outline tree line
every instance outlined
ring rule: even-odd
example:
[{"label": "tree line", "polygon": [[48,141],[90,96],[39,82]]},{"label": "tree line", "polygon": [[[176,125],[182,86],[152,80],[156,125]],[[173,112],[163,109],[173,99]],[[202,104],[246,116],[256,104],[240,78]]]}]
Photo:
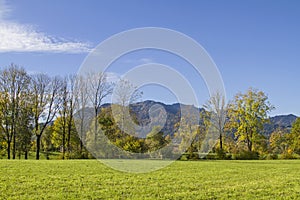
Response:
[{"label": "tree line", "polygon": [[[80,77],[73,75],[62,77],[57,76],[51,77],[45,74],[35,74],[31,75],[26,72],[24,68],[12,64],[0,71],[0,111],[1,145],[2,155],[4,149],[8,159],[14,159],[23,153],[26,160],[30,151],[36,150],[36,160],[40,159],[41,146],[44,150],[53,150],[58,147],[62,153],[62,157],[64,160],[66,152],[77,151],[81,154],[84,150],[84,146],[79,136],[84,133],[80,129],[78,134],[73,120],[76,112],[80,112],[78,108],[84,108],[91,105],[95,110],[95,115],[97,116],[104,99],[107,95],[111,93],[111,86],[106,80],[104,73],[94,73],[88,74],[89,79]],[[82,112],[81,117],[85,114]],[[86,80],[90,80],[88,84]]]},{"label": "tree line", "polygon": [[199,140],[194,140],[184,157],[186,159],[200,157],[197,154],[201,153],[201,145],[203,145],[203,135],[215,133],[217,141],[211,152],[215,153],[215,156],[208,155],[207,158],[232,159],[276,159],[280,158],[285,159],[291,159],[300,158],[300,118],[297,118],[293,124],[291,129],[279,127],[269,135],[265,135],[265,125],[270,123],[269,113],[276,108],[269,102],[268,97],[265,93],[256,89],[250,88],[244,93],[239,93],[228,103],[226,103],[224,97],[218,93],[212,95],[204,106],[205,110],[201,117],[203,122],[201,127],[191,133],[195,139],[198,135]]},{"label": "tree line", "polygon": [[[196,125],[190,123],[192,116],[187,115],[181,120],[181,124],[174,135],[165,135],[159,127],[155,127],[147,133],[145,138],[134,137],[136,135],[126,133],[118,127],[123,127],[130,132],[134,123],[139,123],[129,108],[130,103],[139,100],[142,94],[126,80],[122,80],[115,92],[117,101],[114,105],[121,114],[115,113],[112,117],[112,107],[103,107],[106,98],[112,94],[114,85],[108,82],[105,73],[90,73],[85,77],[74,75],[62,77],[57,76],[51,77],[45,74],[28,74],[24,68],[12,64],[0,71],[0,154],[10,159],[23,158],[28,159],[29,153],[35,151],[35,159],[39,159],[42,151],[48,159],[48,155],[56,151],[61,159],[74,158],[90,158],[94,157],[86,148],[101,145],[102,138],[98,133],[100,129],[114,145],[126,151],[137,153],[154,152],[167,145],[178,136],[182,139],[178,144],[178,149],[186,149],[184,156],[189,160],[200,156],[209,145],[213,145],[212,152],[217,154],[218,158],[233,158],[233,155],[248,158],[261,158],[265,155],[275,159],[279,154],[283,158],[294,158],[300,154],[300,119],[296,120],[291,130],[277,129],[268,138],[263,133],[264,124],[268,122],[270,113],[275,107],[269,103],[267,96],[261,91],[250,88],[245,94],[239,93],[231,102],[226,103],[224,97],[218,93],[214,94],[204,106],[205,112],[198,113],[201,123]],[[192,138],[191,142],[187,148],[185,138]],[[127,123],[128,117],[133,118],[133,122]],[[213,132],[215,137],[207,137]],[[110,152],[105,152],[105,156]]]}]

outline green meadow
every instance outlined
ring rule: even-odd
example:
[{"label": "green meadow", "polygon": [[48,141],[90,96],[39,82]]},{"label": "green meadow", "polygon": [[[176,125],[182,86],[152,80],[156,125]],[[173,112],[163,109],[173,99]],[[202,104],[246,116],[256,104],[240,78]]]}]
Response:
[{"label": "green meadow", "polygon": [[[267,160],[245,161],[177,161],[159,170],[147,173],[127,173],[114,170],[96,160],[42,160],[38,161],[32,160],[0,160],[0,199],[299,199],[300,195],[300,160]],[[149,163],[157,161],[140,161]]]}]

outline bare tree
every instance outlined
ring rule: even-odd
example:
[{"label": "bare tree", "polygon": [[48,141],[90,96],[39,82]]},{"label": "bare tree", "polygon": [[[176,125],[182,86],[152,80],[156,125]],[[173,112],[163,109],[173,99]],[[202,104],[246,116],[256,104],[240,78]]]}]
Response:
[{"label": "bare tree", "polygon": [[129,80],[123,79],[121,79],[114,90],[114,98],[115,102],[119,104],[124,107],[127,106],[128,106],[132,103],[136,102],[137,101],[141,98],[142,94],[142,92],[138,90],[138,88],[132,84]]},{"label": "bare tree", "polygon": [[62,82],[61,102],[60,108],[58,114],[59,112],[60,119],[61,117],[60,123],[61,121],[61,127],[62,141],[61,145],[62,153],[62,159],[66,158],[65,157],[66,143],[66,132],[67,128],[68,108],[69,110],[68,105],[68,82],[67,78],[64,78],[64,79]]},{"label": "bare tree", "polygon": [[112,84],[107,82],[107,77],[105,73],[101,72],[97,73],[91,73],[87,75],[88,96],[91,104],[92,104],[94,111],[94,138],[94,143],[96,146],[97,137],[98,123],[97,118],[100,111],[100,108],[102,104],[104,99],[112,93]]},{"label": "bare tree", "polygon": [[116,121],[121,130],[130,133],[132,128],[133,128],[133,120],[129,120],[127,119],[131,119],[130,112],[130,104],[131,104],[139,100],[142,96],[142,92],[128,80],[124,79],[121,79],[118,83],[114,89],[113,94],[113,104],[112,106],[113,110],[113,114]]},{"label": "bare tree", "polygon": [[76,76],[74,75],[69,75],[64,78],[62,86],[61,101],[61,105],[59,111],[59,115],[61,119],[61,120],[58,121],[61,123],[62,145],[62,149],[63,157],[62,157],[64,160],[66,151],[67,150],[69,154],[71,150],[71,133],[73,129],[73,121],[76,102],[77,101],[78,101],[76,89]]},{"label": "bare tree", "polygon": [[224,127],[226,118],[227,108],[225,101],[225,97],[223,96],[218,92],[214,93],[216,94],[213,94],[204,106],[204,107],[209,115],[209,126],[210,126],[215,130],[218,132],[219,138],[220,150],[223,150],[223,145]]},{"label": "bare tree", "polygon": [[34,131],[36,138],[36,159],[39,160],[41,137],[46,127],[52,122],[60,108],[61,96],[61,88],[62,82],[60,78],[58,77],[51,78],[44,74],[37,74],[32,76],[32,83],[31,87],[33,108]]},{"label": "bare tree", "polygon": [[71,144],[70,146],[71,140],[71,136],[73,125],[74,116],[76,107],[75,107],[77,103],[78,99],[78,94],[76,90],[77,84],[77,76],[75,75],[69,75],[68,78],[68,91],[69,89],[68,98],[68,114],[67,123],[68,127],[67,142],[67,147],[69,154],[71,150]]},{"label": "bare tree", "polygon": [[74,100],[73,105],[74,103],[74,118],[77,129],[80,139],[80,152],[82,155],[83,146],[85,139],[86,134],[88,127],[88,120],[89,116],[86,114],[88,105],[88,99],[89,99],[87,80],[83,78],[85,77],[79,76],[77,76],[74,83],[74,94],[73,96]]}]

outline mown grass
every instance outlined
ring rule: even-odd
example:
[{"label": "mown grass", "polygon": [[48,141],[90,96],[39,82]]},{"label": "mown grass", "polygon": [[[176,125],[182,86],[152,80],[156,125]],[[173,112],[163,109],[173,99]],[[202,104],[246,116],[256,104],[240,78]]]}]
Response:
[{"label": "mown grass", "polygon": [[27,161],[23,160],[0,160],[0,199],[230,199],[299,199],[300,195],[300,160],[250,161],[195,161],[183,162],[178,161],[173,163],[167,167],[151,173],[138,174],[119,172],[109,168],[95,160],[42,160],[38,161],[30,160]]}]

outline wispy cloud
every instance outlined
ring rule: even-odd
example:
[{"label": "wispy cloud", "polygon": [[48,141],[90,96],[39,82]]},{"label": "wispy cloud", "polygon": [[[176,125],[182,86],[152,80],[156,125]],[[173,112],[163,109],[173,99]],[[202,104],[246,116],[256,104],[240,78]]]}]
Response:
[{"label": "wispy cloud", "polygon": [[7,17],[11,11],[10,7],[7,4],[4,0],[0,0],[0,52],[41,52],[64,53],[80,53],[89,52],[91,49],[91,45],[85,42],[67,40],[63,38],[49,35],[45,33],[39,31],[31,25],[25,25],[7,20]]},{"label": "wispy cloud", "polygon": [[144,64],[152,63],[155,61],[153,59],[149,58],[142,58],[138,61]]},{"label": "wispy cloud", "polygon": [[11,8],[6,4],[4,0],[0,0],[0,21],[6,18],[11,11]]},{"label": "wispy cloud", "polygon": [[123,61],[124,63],[137,64],[146,64],[155,62],[153,59],[149,58],[132,59],[130,58],[131,59],[127,59]]}]

